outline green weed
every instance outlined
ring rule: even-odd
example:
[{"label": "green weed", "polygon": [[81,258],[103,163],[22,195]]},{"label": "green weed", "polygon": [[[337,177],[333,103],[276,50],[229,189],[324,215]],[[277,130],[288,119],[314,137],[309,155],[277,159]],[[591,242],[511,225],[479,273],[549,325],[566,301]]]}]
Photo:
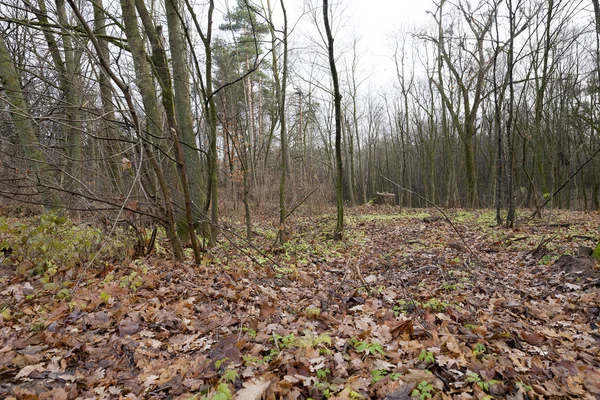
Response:
[{"label": "green weed", "polygon": [[421,381],[417,386],[411,393],[411,397],[417,397],[421,400],[429,399],[433,397],[432,396],[433,386],[429,383],[426,381]]}]

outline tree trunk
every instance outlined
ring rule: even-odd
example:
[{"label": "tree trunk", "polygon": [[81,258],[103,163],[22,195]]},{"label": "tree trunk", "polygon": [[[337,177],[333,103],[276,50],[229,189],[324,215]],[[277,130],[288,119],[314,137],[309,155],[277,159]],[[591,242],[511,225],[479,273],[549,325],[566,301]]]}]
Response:
[{"label": "tree trunk", "polygon": [[196,220],[204,219],[203,204],[206,202],[202,176],[202,167],[193,126],[193,119],[191,111],[191,98],[188,67],[188,62],[186,40],[182,24],[182,13],[181,0],[165,0],[165,6],[167,17],[170,50],[172,66],[172,75],[174,94],[174,105],[179,137],[183,143],[182,149],[186,167],[189,172],[187,176],[189,183],[192,206],[192,212]]},{"label": "tree trunk", "polygon": [[[119,196],[123,195],[125,190],[123,180],[121,162],[118,158],[121,153],[121,149],[118,131],[111,121],[116,121],[115,114],[115,110],[112,101],[112,90],[109,77],[104,71],[100,71],[98,75],[103,113],[103,124],[105,128],[109,152],[109,165],[111,173],[111,179],[114,190]],[[106,27],[107,21],[102,2],[102,0],[96,0],[93,5],[95,30],[94,32],[98,38],[98,42],[102,58],[109,59],[109,49],[108,42],[102,38],[106,36]]]},{"label": "tree trunk", "polygon": [[[156,138],[163,136],[160,122],[162,119],[160,115],[157,99],[148,62],[147,57],[141,37],[135,10],[134,0],[120,0],[123,15],[125,34],[128,40],[133,58],[137,84],[143,101],[147,124],[146,129],[148,130],[150,137]],[[184,257],[175,225],[171,196],[165,180],[161,173],[160,168],[155,165],[155,169],[162,193],[168,222],[167,233],[172,244],[175,257],[182,261]],[[153,152],[148,155],[155,161]]]},{"label": "tree trunk", "polygon": [[[15,128],[17,140],[31,171],[35,176],[34,180],[38,180],[44,185],[50,185],[51,181],[51,177],[49,173],[45,155],[42,151],[32,123],[25,99],[21,88],[18,74],[6,45],[3,34],[0,34],[0,83],[2,83],[4,95],[9,99],[9,112]],[[55,191],[52,189],[47,197],[42,199],[43,204],[51,208],[62,206],[62,202]]]},{"label": "tree trunk", "polygon": [[335,121],[335,148],[336,170],[337,179],[336,184],[337,209],[336,228],[334,234],[335,240],[341,240],[343,235],[344,221],[343,188],[343,169],[341,147],[341,97],[337,70],[335,62],[334,49],[334,40],[329,21],[329,13],[328,0],[323,0],[323,17],[327,38],[329,62],[332,77],[334,93]]}]

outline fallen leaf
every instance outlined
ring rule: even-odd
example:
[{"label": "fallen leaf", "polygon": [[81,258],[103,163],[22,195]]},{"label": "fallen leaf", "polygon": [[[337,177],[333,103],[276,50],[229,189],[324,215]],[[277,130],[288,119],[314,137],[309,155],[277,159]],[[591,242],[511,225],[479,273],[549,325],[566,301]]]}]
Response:
[{"label": "fallen leaf", "polygon": [[38,363],[40,364],[30,365],[23,368],[22,368],[16,376],[15,379],[28,378],[31,373],[36,372],[40,372],[44,371],[44,363]]},{"label": "fallen leaf", "polygon": [[545,337],[539,333],[537,332],[531,332],[531,333],[524,331],[521,332],[521,337],[522,337],[524,341],[532,345],[538,345],[544,342],[545,341]]},{"label": "fallen leaf", "polygon": [[595,395],[600,395],[600,371],[595,368],[588,367],[584,372],[584,379],[583,383],[585,388],[591,393]]},{"label": "fallen leaf", "polygon": [[244,388],[239,390],[236,394],[238,399],[251,400],[260,400],[270,385],[270,381],[264,381],[261,379],[256,379],[249,382],[243,383]]}]

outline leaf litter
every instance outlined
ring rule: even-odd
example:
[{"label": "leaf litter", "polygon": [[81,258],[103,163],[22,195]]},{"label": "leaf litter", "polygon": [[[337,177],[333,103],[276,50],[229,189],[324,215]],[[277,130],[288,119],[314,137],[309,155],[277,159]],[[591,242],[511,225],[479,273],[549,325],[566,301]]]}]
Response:
[{"label": "leaf litter", "polygon": [[[40,276],[11,273],[0,274],[0,397],[10,399],[228,399],[350,399],[389,398],[487,399],[600,398],[600,270],[590,258],[579,254],[580,237],[598,237],[598,213],[554,212],[552,225],[541,221],[524,221],[515,229],[494,228],[490,211],[453,212],[448,215],[469,245],[465,246],[451,227],[432,210],[404,210],[362,207],[350,211],[345,241],[334,242],[325,238],[333,223],[330,217],[300,217],[290,223],[291,239],[280,249],[272,249],[273,238],[267,224],[258,224],[254,248],[224,240],[206,253],[204,265],[178,264],[164,255],[84,269],[81,285],[64,292],[43,284]],[[72,277],[72,273],[59,271],[53,278],[56,283]],[[9,257],[3,263],[3,270],[13,266]],[[231,222],[231,229],[244,229]]]}]

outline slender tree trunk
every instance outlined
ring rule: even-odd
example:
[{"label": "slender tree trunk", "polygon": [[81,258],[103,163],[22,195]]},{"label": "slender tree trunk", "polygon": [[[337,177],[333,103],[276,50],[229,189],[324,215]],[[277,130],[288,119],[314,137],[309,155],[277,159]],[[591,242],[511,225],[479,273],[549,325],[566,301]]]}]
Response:
[{"label": "slender tree trunk", "polygon": [[219,231],[218,226],[218,182],[219,178],[217,146],[217,122],[218,124],[217,112],[213,90],[212,59],[212,29],[214,6],[214,0],[210,0],[209,4],[208,19],[208,23],[206,35],[201,35],[205,50],[206,57],[205,66],[206,88],[206,95],[208,98],[205,102],[208,116],[209,128],[209,154],[208,158],[209,162],[210,198],[211,210],[211,218],[212,222],[210,230],[210,240],[209,245],[216,245],[217,236]]},{"label": "slender tree trunk", "polygon": [[[0,34],[0,80],[2,83],[3,91],[9,102],[9,112],[15,128],[17,141],[30,170],[35,177],[34,179],[40,181],[44,185],[50,185],[51,179],[45,155],[41,149],[39,141],[35,133],[30,114],[20,84],[19,77],[11,56],[6,45],[3,34]],[[62,206],[62,202],[55,191],[51,190],[49,195],[41,199],[42,203],[51,208]]]},{"label": "slender tree trunk", "polygon": [[[272,66],[275,83],[275,91],[277,100],[280,129],[281,149],[281,171],[279,189],[279,214],[278,243],[282,244],[287,240],[285,225],[285,221],[287,214],[285,203],[286,197],[286,181],[290,172],[288,145],[288,140],[285,110],[286,95],[288,68],[288,63],[287,12],[283,0],[280,3],[282,8],[284,20],[283,37],[283,70],[280,78],[276,45],[276,38],[275,31],[272,24],[268,24],[271,36],[272,56]],[[268,13],[270,21],[273,21],[271,6],[269,0],[267,0]]]},{"label": "slender tree trunk", "polygon": [[[183,191],[183,195],[185,215],[185,222],[187,226],[186,232],[189,236],[194,254],[196,264],[200,264],[202,260],[198,241],[195,230],[198,214],[194,215],[194,208],[190,186],[187,161],[184,154],[179,137],[179,130],[177,108],[176,103],[181,102],[187,105],[187,112],[190,118],[188,122],[189,134],[193,137],[191,122],[191,112],[189,100],[185,101],[175,98],[170,71],[161,39],[145,8],[143,1],[137,0],[136,5],[139,10],[143,10],[140,14],[144,23],[146,32],[153,48],[153,62],[162,91],[162,102],[166,117],[169,130],[169,136],[173,145],[180,185]],[[181,27],[174,29],[180,33],[173,41],[182,40],[184,38]],[[181,88],[184,84],[180,82],[180,90],[184,90],[187,98],[188,91]],[[185,119],[186,110],[183,108],[181,117]],[[178,18],[176,14],[171,19]],[[178,14],[176,10],[171,12]],[[181,48],[181,42],[177,45]]]},{"label": "slender tree trunk", "polygon": [[193,119],[191,109],[191,99],[188,57],[188,52],[182,20],[182,9],[181,0],[165,0],[169,37],[170,53],[171,55],[175,114],[178,128],[178,133],[183,143],[182,149],[186,166],[189,172],[187,175],[189,182],[193,214],[195,219],[201,219],[205,217],[202,211],[205,198],[202,175],[202,167],[193,126]]},{"label": "slender tree trunk", "polygon": [[[124,20],[125,34],[128,40],[132,53],[136,75],[136,79],[142,98],[146,115],[147,126],[146,127],[151,137],[162,137],[161,120],[158,104],[150,70],[150,66],[147,61],[147,57],[141,37],[135,10],[134,0],[120,0]],[[165,209],[169,223],[167,227],[167,233],[172,244],[175,256],[178,259],[183,260],[184,256],[181,247],[175,226],[171,197],[166,181],[159,167],[152,151],[148,155],[155,164],[154,167],[161,189],[165,205]]]},{"label": "slender tree trunk", "polygon": [[515,150],[515,135],[513,123],[514,123],[514,109],[515,95],[513,74],[514,66],[514,47],[515,25],[515,13],[513,10],[512,0],[508,0],[509,18],[509,30],[511,37],[509,44],[507,59],[507,68],[509,96],[508,107],[508,113],[506,127],[506,133],[508,141],[507,168],[507,190],[508,210],[506,220],[506,226],[510,228],[514,227],[516,215],[515,192],[514,194],[515,168],[514,156]]},{"label": "slender tree trunk", "polygon": [[[65,27],[70,25],[67,16],[65,6],[65,0],[55,0],[58,21],[61,26],[62,42],[64,58],[60,51],[58,43],[50,30],[44,30],[44,34],[55,67],[58,72],[59,86],[64,98],[64,105],[68,128],[68,135],[65,142],[66,170],[71,191],[78,191],[81,176],[82,148],[81,97],[79,92],[81,88],[79,76],[79,62],[80,54],[76,53],[69,33]],[[49,25],[45,0],[37,0],[40,12],[35,14],[42,25]]]},{"label": "slender tree trunk", "polygon": [[[115,114],[115,110],[112,101],[112,90],[110,82],[110,78],[102,69],[99,74],[99,82],[101,99],[104,118],[103,122],[105,129],[108,142],[109,156],[109,163],[111,174],[111,179],[113,187],[117,194],[122,196],[125,190],[123,180],[121,164],[119,157],[121,150],[118,131],[112,121],[116,121]],[[105,59],[109,59],[109,49],[108,42],[102,38],[106,36],[106,27],[107,21],[103,6],[102,0],[96,0],[93,5],[94,13],[94,32],[98,39],[99,49],[101,53],[101,57]]]},{"label": "slender tree trunk", "polygon": [[334,94],[335,120],[335,148],[336,170],[337,179],[336,183],[337,211],[336,228],[334,234],[335,240],[341,240],[343,235],[344,223],[343,186],[343,170],[341,146],[341,97],[337,70],[335,62],[334,49],[334,39],[331,30],[329,19],[329,11],[328,0],[323,0],[323,16],[327,40],[329,61],[333,84]]},{"label": "slender tree trunk", "polygon": [[355,196],[354,173],[354,143],[352,130],[348,121],[347,118],[344,118],[345,124],[344,123],[347,141],[347,146],[345,146],[345,151],[348,151],[346,156],[347,160],[348,184],[347,182],[348,190],[348,198],[350,206],[356,204]]}]

